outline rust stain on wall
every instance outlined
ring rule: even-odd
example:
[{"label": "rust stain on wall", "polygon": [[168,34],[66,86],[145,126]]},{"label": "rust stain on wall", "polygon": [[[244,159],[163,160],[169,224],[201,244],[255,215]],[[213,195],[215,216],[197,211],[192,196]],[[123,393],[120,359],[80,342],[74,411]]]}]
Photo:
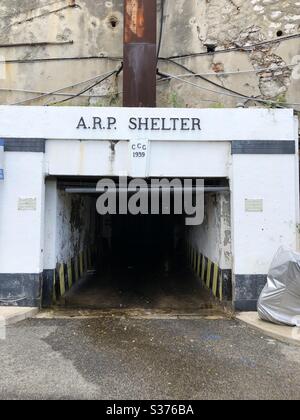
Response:
[{"label": "rust stain on wall", "polygon": [[126,3],[125,17],[126,21],[125,28],[125,42],[129,42],[132,38],[132,34],[139,38],[143,38],[145,31],[145,16],[144,3],[139,0],[128,0]]},{"label": "rust stain on wall", "polygon": [[157,22],[157,13],[156,0],[125,0],[124,5],[125,18],[124,27],[124,42],[123,97],[123,105],[129,107],[155,107],[156,103],[156,75],[157,61],[156,44]]},{"label": "rust stain on wall", "polygon": [[124,29],[124,38],[125,44],[137,42],[138,43],[156,43],[156,20],[157,16],[156,11],[156,2],[152,0],[125,0],[124,15],[125,22]]}]

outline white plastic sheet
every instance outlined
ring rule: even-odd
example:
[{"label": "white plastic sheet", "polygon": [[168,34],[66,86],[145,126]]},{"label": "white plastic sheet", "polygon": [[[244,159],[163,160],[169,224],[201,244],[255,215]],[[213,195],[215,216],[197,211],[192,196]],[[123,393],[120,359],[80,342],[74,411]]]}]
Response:
[{"label": "white plastic sheet", "polygon": [[263,290],[259,299],[258,306],[258,312],[261,319],[282,325],[296,326],[300,327],[300,254],[284,248],[280,248],[273,261],[269,272],[267,284]]}]

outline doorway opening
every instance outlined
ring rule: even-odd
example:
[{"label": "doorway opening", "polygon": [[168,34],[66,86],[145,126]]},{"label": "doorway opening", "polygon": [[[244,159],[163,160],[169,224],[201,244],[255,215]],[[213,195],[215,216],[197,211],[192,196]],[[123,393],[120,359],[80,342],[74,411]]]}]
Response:
[{"label": "doorway opening", "polygon": [[[201,273],[194,269],[195,262],[191,260],[190,250],[192,242],[201,234],[201,227],[186,226],[186,215],[173,214],[172,209],[168,215],[101,215],[97,213],[96,205],[99,194],[92,192],[96,181],[83,179],[58,179],[57,184],[57,229],[59,236],[56,241],[57,266],[55,271],[57,296],[56,303],[59,307],[78,309],[123,310],[133,310],[138,309],[147,310],[174,311],[186,313],[194,313],[200,310],[211,309],[216,305],[216,300],[206,282],[201,279]],[[221,240],[218,236],[204,236],[209,224],[217,222],[208,212],[214,212],[213,206],[205,205],[205,215],[202,236],[202,242]],[[220,191],[226,190],[226,180],[207,180],[213,189],[213,194],[217,197]],[[220,250],[220,243],[205,244],[202,253],[209,247]],[[63,291],[59,290],[63,282]],[[208,227],[212,232],[214,227]]]}]

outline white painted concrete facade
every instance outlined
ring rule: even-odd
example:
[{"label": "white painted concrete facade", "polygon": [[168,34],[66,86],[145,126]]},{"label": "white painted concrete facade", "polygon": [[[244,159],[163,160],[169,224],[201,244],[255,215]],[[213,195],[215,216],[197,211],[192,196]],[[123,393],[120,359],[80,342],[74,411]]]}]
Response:
[{"label": "white painted concrete facade", "polygon": [[[59,207],[59,197],[56,193],[55,181],[45,178],[63,176],[114,176],[228,178],[230,187],[231,219],[217,224],[218,211],[212,216],[214,206],[212,202],[207,203],[212,222],[207,230],[204,225],[194,231],[193,242],[213,260],[223,268],[232,270],[234,294],[233,299],[239,301],[255,300],[246,293],[239,296],[235,288],[244,289],[239,285],[243,281],[256,281],[254,277],[266,275],[273,256],[279,246],[284,245],[299,250],[299,204],[298,126],[291,110],[246,109],[219,109],[215,110],[179,109],[162,109],[15,107],[0,107],[0,138],[8,139],[46,139],[45,153],[4,151],[4,180],[0,182],[0,291],[1,287],[1,276],[17,273],[39,274],[46,270],[54,269],[57,262],[58,253],[56,240],[58,220],[54,209]],[[157,129],[130,129],[130,118],[155,118],[154,123],[160,125],[171,118],[180,120],[176,129],[167,130]],[[249,146],[267,143],[266,147],[281,145],[283,151],[268,152],[254,151],[232,152],[233,142]],[[141,144],[146,145],[145,157],[138,160],[133,157],[133,146]],[[201,122],[201,130],[182,129],[181,121],[188,125],[193,117]],[[91,129],[94,117],[102,118],[104,128]],[[222,208],[224,197],[219,196],[217,205]],[[294,150],[287,153],[285,145],[294,145]],[[115,123],[108,130],[107,121],[108,117]],[[230,244],[228,240],[228,228],[231,227]],[[86,128],[79,124],[83,116]],[[232,255],[228,257],[229,248]]]},{"label": "white painted concrete facade", "polygon": [[[40,153],[22,153],[16,152],[5,153],[4,164],[4,180],[0,182],[0,200],[1,204],[0,209],[0,250],[0,273],[41,273],[43,270],[43,251],[44,229],[45,178],[44,161],[44,154]],[[31,200],[36,200],[30,208],[26,208],[26,202],[22,208],[22,200]]]},{"label": "white painted concrete facade", "polygon": [[[150,141],[215,141],[219,142],[241,140],[290,140],[294,138],[295,130],[291,109],[263,109],[259,108],[243,109],[224,109],[134,108],[69,107],[54,107],[0,106],[1,137],[8,138],[37,138],[54,139],[105,140],[123,140],[146,139]],[[130,118],[140,119],[159,119],[157,127],[138,130],[130,127]],[[185,129],[181,129],[181,123],[176,120],[176,128],[172,129],[173,123],[168,120],[172,119],[200,119],[201,129],[190,130],[190,121]],[[104,126],[100,130],[97,122],[96,129],[93,129],[93,117],[101,118]],[[108,118],[113,118],[117,121],[108,128]],[[165,119],[166,129],[161,130],[163,117]],[[82,122],[82,117],[86,124],[85,128]],[[30,124],[30,134],[28,130],[28,124]]]},{"label": "white painted concrete facade", "polygon": [[[283,245],[298,250],[298,204],[297,177],[295,169],[296,158],[292,156],[283,156],[275,155],[268,159],[264,156],[244,155],[233,157],[232,168],[232,216],[234,222],[232,228],[233,271],[237,274],[251,273],[256,274],[267,273],[272,259],[279,247]],[[263,212],[245,212],[245,203],[246,199],[258,199],[263,200]],[[249,169],[255,166],[255,170]]]}]

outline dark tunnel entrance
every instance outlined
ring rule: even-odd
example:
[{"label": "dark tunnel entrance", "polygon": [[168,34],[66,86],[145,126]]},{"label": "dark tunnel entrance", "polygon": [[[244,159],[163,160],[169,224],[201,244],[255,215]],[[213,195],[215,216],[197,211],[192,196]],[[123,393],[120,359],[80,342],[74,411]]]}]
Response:
[{"label": "dark tunnel entrance", "polygon": [[174,216],[129,216],[121,216],[103,217],[99,219],[101,229],[98,233],[96,243],[98,251],[93,266],[80,280],[61,300],[61,304],[68,307],[104,309],[175,309],[193,310],[206,308],[209,300],[209,294],[186,265],[185,256],[185,227],[183,218]]},{"label": "dark tunnel entrance", "polygon": [[[78,219],[83,231],[75,236],[83,236],[82,242],[92,244],[90,254],[78,258],[79,275],[73,274],[72,287],[68,287],[68,279],[65,279],[66,288],[65,292],[57,301],[57,306],[66,308],[108,310],[113,309],[124,310],[131,309],[175,311],[190,313],[200,310],[213,308],[215,301],[208,290],[188,264],[186,244],[188,229],[185,215],[170,214],[166,215],[99,215],[96,210],[97,195],[88,192],[80,193],[80,189],[69,192],[63,182],[58,191],[61,211],[65,212],[68,206],[71,219]],[[72,258],[71,269],[66,265],[63,273],[69,273],[76,264],[76,256]],[[62,221],[65,223],[68,218],[65,214]],[[86,261],[86,268],[79,268]],[[76,245],[79,250],[83,245]],[[74,251],[78,255],[81,251]],[[57,271],[59,277],[59,267]]]}]

